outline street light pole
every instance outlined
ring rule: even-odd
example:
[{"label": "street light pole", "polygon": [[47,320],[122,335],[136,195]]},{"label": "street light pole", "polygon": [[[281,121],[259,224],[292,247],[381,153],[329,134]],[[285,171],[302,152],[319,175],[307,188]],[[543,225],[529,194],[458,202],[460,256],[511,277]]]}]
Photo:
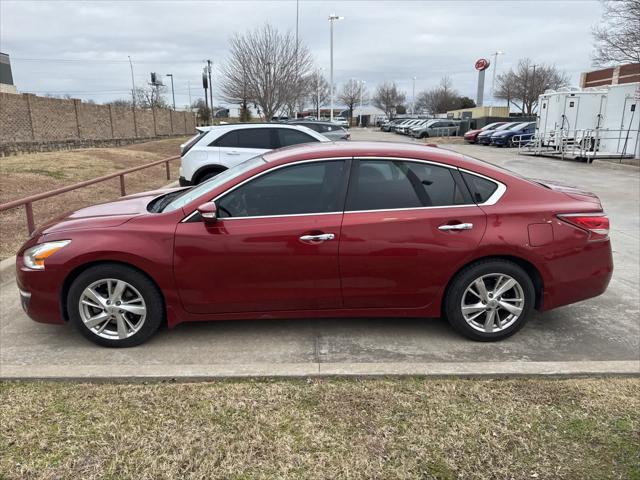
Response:
[{"label": "street light pole", "polygon": [[413,79],[412,98],[412,108],[411,115],[413,116],[415,113],[415,84],[417,77],[414,76],[412,79]]},{"label": "street light pole", "polygon": [[173,74],[166,74],[166,76],[171,78],[171,82],[172,96],[173,110],[176,111],[175,100],[174,83]]},{"label": "street light pole", "polygon": [[367,82],[363,80],[361,81],[360,82],[360,109],[358,121],[358,126],[362,128],[362,120],[361,122],[362,117],[363,97],[364,84]]},{"label": "street light pole", "polygon": [[334,80],[333,57],[333,25],[335,20],[342,20],[344,17],[337,16],[334,12],[329,16],[330,26],[330,121],[333,121],[334,94]]},{"label": "street light pole", "polygon": [[135,94],[135,85],[133,68],[132,61],[130,56],[128,56],[130,67],[131,74],[132,88],[132,105],[134,109],[136,107]]},{"label": "street light pole", "polygon": [[491,94],[492,96],[492,103],[495,103],[495,85],[497,66],[497,61],[498,55],[502,55],[505,53],[497,49],[497,51],[492,54],[494,57],[493,67],[492,84]]}]

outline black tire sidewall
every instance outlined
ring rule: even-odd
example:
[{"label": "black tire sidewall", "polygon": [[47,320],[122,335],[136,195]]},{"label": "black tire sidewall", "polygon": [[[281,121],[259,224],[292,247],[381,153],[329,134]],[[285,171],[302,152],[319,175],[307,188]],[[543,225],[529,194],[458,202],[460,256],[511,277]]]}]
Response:
[{"label": "black tire sidewall", "polygon": [[[79,274],[72,284],[68,292],[66,301],[69,320],[80,333],[91,341],[99,345],[107,347],[124,348],[138,345],[149,339],[165,321],[165,311],[163,297],[154,282],[141,272],[125,265],[109,263],[110,264],[102,264],[91,267]],[[134,286],[141,294],[145,302],[147,313],[145,321],[141,329],[131,337],[121,340],[113,340],[100,337],[96,335],[87,328],[81,318],[78,307],[81,294],[87,286],[96,281],[107,278],[112,278],[122,280]]]},{"label": "black tire sidewall", "polygon": [[[460,271],[452,281],[448,290],[444,306],[444,312],[447,319],[454,329],[466,337],[478,341],[497,341],[511,336],[523,327],[527,321],[535,302],[535,289],[532,281],[528,274],[517,264],[506,260],[484,260],[471,265]],[[466,288],[477,278],[492,273],[503,273],[512,277],[521,285],[525,298],[525,303],[522,313],[516,322],[508,328],[499,332],[487,333],[476,330],[467,323],[462,314],[460,307],[462,296]]]}]

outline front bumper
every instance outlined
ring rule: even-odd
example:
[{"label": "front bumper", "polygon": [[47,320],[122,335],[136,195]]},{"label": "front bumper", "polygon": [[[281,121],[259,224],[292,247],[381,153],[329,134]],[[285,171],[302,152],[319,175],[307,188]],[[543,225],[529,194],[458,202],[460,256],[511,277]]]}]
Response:
[{"label": "front bumper", "polygon": [[16,280],[21,301],[22,308],[29,317],[36,322],[54,324],[63,324],[64,322],[61,305],[61,296],[62,286],[64,282],[64,276],[61,271],[55,269],[37,270],[31,270],[24,267],[22,256],[18,255],[16,259]]}]

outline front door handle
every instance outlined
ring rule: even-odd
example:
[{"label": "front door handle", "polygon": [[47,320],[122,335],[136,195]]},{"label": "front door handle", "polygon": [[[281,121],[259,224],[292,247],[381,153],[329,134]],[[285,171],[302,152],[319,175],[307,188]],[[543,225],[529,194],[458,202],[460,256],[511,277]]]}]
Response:
[{"label": "front door handle", "polygon": [[233,151],[226,151],[225,154],[230,155],[239,155],[240,153],[241,152]]},{"label": "front door handle", "polygon": [[301,241],[306,242],[322,242],[335,239],[335,235],[332,233],[323,233],[325,234],[309,235],[304,235],[300,237],[299,237]]},{"label": "front door handle", "polygon": [[438,229],[442,231],[451,231],[466,230],[470,230],[474,227],[472,223],[460,223],[458,224],[447,224],[439,226]]}]

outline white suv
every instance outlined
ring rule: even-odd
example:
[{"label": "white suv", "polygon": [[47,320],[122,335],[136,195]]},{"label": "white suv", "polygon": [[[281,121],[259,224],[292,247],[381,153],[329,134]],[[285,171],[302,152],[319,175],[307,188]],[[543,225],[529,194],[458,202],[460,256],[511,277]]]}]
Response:
[{"label": "white suv", "polygon": [[292,145],[313,142],[326,142],[331,141],[319,133],[303,126],[276,124],[233,124],[204,127],[196,127],[199,133],[181,146],[180,186],[188,186],[198,184],[218,174],[226,169],[269,150]]}]

